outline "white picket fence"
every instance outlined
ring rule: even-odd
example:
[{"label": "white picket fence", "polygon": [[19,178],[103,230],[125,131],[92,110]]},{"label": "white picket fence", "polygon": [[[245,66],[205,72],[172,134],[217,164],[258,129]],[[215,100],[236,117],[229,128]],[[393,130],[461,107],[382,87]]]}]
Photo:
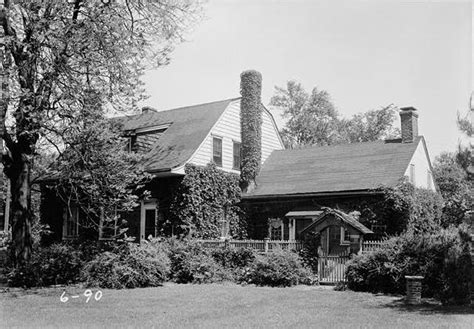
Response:
[{"label": "white picket fence", "polygon": [[[292,240],[274,240],[265,239],[261,240],[197,240],[205,247],[218,247],[241,248],[250,248],[258,251],[267,252],[274,250],[301,250],[303,246],[302,241]],[[380,248],[384,241],[378,240],[380,241],[363,241],[362,246],[361,253],[365,253],[374,251]]]},{"label": "white picket fence", "polygon": [[381,240],[375,241],[371,241],[367,240],[369,241],[363,241],[362,244],[361,253],[366,253],[374,251],[379,249],[383,243],[385,241]]},{"label": "white picket fence", "polygon": [[265,252],[270,252],[274,250],[302,250],[302,242],[294,240],[273,240],[265,239],[263,240],[197,240],[205,247],[218,247],[241,248],[250,248],[258,251]]}]

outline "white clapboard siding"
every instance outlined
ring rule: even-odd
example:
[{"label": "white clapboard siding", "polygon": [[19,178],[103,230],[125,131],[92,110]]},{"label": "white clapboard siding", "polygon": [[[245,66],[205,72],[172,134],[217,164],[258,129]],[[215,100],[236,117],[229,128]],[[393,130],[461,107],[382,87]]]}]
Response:
[{"label": "white clapboard siding", "polygon": [[[233,170],[233,141],[241,142],[240,127],[240,99],[231,103],[207,136],[201,145],[192,157],[189,162],[198,165],[207,165],[212,159],[212,140],[214,136],[222,138],[223,164],[222,170],[238,173],[238,171]],[[278,149],[283,149],[283,145],[280,140],[276,126],[269,113],[264,111],[262,117],[262,163],[266,160],[272,151]]]},{"label": "white clapboard siding", "polygon": [[413,165],[414,183],[416,187],[434,190],[436,189],[435,187],[434,180],[432,174],[429,160],[429,156],[422,141],[420,141],[406,170],[405,176],[410,177],[410,166]]}]

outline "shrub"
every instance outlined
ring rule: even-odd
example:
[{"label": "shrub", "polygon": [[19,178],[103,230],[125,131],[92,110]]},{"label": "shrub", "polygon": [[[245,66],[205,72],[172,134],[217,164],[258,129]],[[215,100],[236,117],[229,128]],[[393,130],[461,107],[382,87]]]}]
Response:
[{"label": "shrub", "polygon": [[303,238],[303,247],[299,254],[305,266],[311,269],[314,273],[318,273],[318,250],[321,244],[321,240],[320,233],[314,232],[312,231],[305,234]]},{"label": "shrub", "polygon": [[255,258],[256,254],[254,250],[249,248],[237,248],[233,249],[229,248],[220,248],[211,250],[211,254],[215,261],[225,268],[234,269],[242,269],[249,266]]},{"label": "shrub", "polygon": [[406,233],[388,240],[384,243],[381,249],[371,253],[357,256],[348,264],[347,273],[348,287],[353,290],[390,293],[405,293],[405,275],[423,275],[423,295],[427,297],[434,297],[438,299],[444,304],[461,304],[469,301],[469,289],[471,261],[468,242],[469,238],[466,227],[441,230],[437,233],[421,234]]},{"label": "shrub", "polygon": [[82,275],[83,279],[88,286],[98,286],[104,288],[112,288],[116,289],[158,286],[164,282],[169,274],[170,270],[170,262],[166,251],[160,244],[146,243],[141,245],[131,244],[125,244],[116,248],[112,251],[106,251],[99,254],[92,260],[85,265]]},{"label": "shrub", "polygon": [[81,268],[83,264],[81,257],[81,253],[73,247],[65,243],[60,244],[54,244],[46,248],[39,249],[32,254],[31,260],[27,263],[13,269],[7,274],[9,285],[14,286],[30,287],[35,286],[44,286],[56,284],[68,284],[78,282]]},{"label": "shrub", "polygon": [[263,255],[258,255],[252,263],[246,274],[246,281],[261,286],[280,286],[285,287],[300,284],[312,284],[315,282],[315,278],[311,271],[303,265],[298,255],[290,251],[276,251]]},{"label": "shrub", "polygon": [[9,230],[5,230],[7,231],[0,231],[0,248],[7,247],[11,242],[11,235]]},{"label": "shrub", "polygon": [[172,279],[179,283],[209,283],[232,279],[232,274],[215,261],[210,252],[204,248],[197,242],[190,240],[183,240],[172,239],[168,240],[169,248],[169,255],[171,262],[171,275]]}]

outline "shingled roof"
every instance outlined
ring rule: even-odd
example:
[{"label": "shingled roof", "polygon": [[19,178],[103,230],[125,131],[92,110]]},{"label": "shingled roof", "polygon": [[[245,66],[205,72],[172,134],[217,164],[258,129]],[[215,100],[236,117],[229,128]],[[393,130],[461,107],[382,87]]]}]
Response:
[{"label": "shingled roof", "polygon": [[151,111],[137,115],[117,117],[112,119],[120,122],[123,126],[123,130],[131,132],[140,129],[169,124],[169,126],[159,137],[146,156],[146,170],[152,172],[167,171],[171,169],[185,164],[200,145],[229,104],[240,98],[234,98],[225,100],[168,110],[155,112]]},{"label": "shingled roof", "polygon": [[296,196],[300,195],[355,191],[367,191],[383,186],[395,186],[403,176],[418,145],[424,138],[420,136],[411,143],[403,143],[399,140],[381,141],[335,145],[335,146],[314,147],[299,149],[273,151],[264,164],[257,178],[255,189],[243,197],[247,199],[266,197]]}]

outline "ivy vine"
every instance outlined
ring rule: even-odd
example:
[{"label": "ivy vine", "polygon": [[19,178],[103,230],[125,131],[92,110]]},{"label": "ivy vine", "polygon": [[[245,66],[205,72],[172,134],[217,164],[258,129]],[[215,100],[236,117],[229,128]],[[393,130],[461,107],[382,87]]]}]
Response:
[{"label": "ivy vine", "polygon": [[236,174],[228,173],[218,169],[215,165],[211,163],[205,167],[188,164],[185,168],[185,176],[176,189],[170,207],[170,213],[172,220],[180,234],[197,238],[210,239],[220,238],[224,221],[227,222],[229,236],[235,238],[242,238],[246,237],[246,225],[240,218],[241,210],[237,205],[240,201],[241,191],[239,185],[239,176]]},{"label": "ivy vine", "polygon": [[240,186],[245,192],[251,184],[255,182],[256,177],[259,173],[261,160],[261,130],[262,120],[261,101],[262,77],[260,73],[254,70],[248,70],[241,73],[241,87],[240,85],[241,99],[241,167],[240,169],[241,173]]}]

